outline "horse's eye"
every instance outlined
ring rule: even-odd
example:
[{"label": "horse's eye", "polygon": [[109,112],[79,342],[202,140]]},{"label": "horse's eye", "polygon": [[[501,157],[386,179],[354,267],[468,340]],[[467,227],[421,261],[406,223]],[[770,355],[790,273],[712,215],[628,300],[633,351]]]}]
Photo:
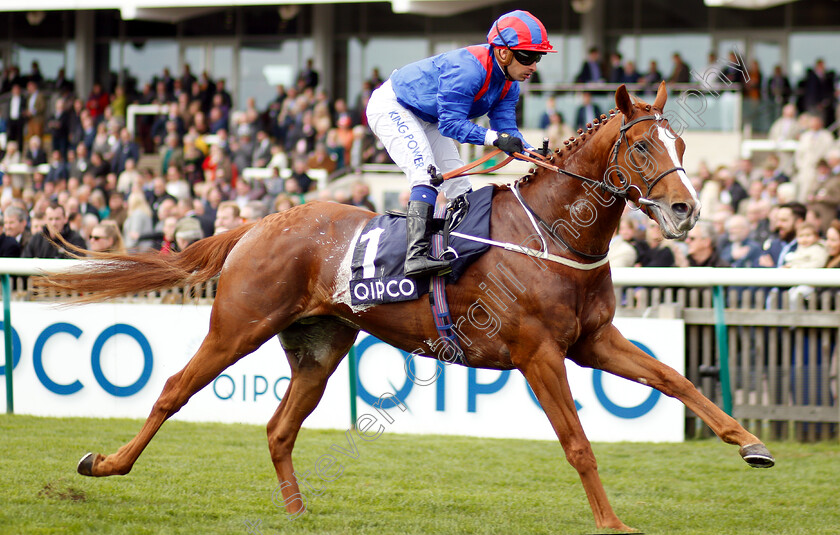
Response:
[{"label": "horse's eye", "polygon": [[646,142],[647,141],[640,141],[635,144],[635,150],[640,153],[647,153],[648,151],[648,146]]}]

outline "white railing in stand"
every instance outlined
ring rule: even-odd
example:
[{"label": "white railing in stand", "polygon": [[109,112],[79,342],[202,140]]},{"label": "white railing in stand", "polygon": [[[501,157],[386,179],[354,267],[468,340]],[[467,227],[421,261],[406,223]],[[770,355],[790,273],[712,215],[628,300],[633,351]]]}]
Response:
[{"label": "white railing in stand", "polygon": [[702,287],[725,286],[786,287],[804,285],[819,287],[840,287],[840,269],[796,269],[774,268],[729,268],[698,267],[694,268],[615,268],[611,271],[614,286]]}]

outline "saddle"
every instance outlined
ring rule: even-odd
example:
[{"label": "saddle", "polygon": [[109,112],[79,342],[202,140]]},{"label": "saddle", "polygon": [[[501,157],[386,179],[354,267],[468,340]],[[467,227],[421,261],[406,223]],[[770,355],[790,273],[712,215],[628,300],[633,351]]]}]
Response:
[{"label": "saddle", "polygon": [[[384,215],[375,217],[367,223],[355,245],[351,267],[350,291],[352,305],[358,305],[390,303],[416,299],[429,292],[430,278],[406,278],[403,270],[406,252],[405,213],[389,212]],[[452,272],[444,277],[446,283],[454,283],[474,261],[484,253],[490,245],[450,235],[451,231],[458,229],[458,233],[485,239],[489,238],[490,214],[493,191],[492,185],[455,198],[446,207],[444,216],[434,218],[433,231],[442,238],[442,253],[440,257],[449,260],[452,266]]]}]

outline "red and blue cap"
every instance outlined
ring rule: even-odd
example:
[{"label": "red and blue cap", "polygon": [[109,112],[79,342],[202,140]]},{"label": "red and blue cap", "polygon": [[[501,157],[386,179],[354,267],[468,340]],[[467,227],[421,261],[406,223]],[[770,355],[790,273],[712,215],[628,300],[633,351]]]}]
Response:
[{"label": "red and blue cap", "polygon": [[546,29],[542,23],[528,11],[517,10],[503,15],[496,20],[487,36],[488,43],[497,47],[507,47],[513,50],[523,50],[543,53],[556,52],[548,40]]}]

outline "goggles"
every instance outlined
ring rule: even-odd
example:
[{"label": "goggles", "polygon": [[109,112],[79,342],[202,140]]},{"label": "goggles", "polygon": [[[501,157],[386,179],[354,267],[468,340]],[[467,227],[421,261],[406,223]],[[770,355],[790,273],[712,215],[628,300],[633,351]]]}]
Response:
[{"label": "goggles", "polygon": [[524,66],[528,66],[540,61],[544,54],[539,52],[529,51],[515,50],[511,50],[515,58],[518,62]]}]

